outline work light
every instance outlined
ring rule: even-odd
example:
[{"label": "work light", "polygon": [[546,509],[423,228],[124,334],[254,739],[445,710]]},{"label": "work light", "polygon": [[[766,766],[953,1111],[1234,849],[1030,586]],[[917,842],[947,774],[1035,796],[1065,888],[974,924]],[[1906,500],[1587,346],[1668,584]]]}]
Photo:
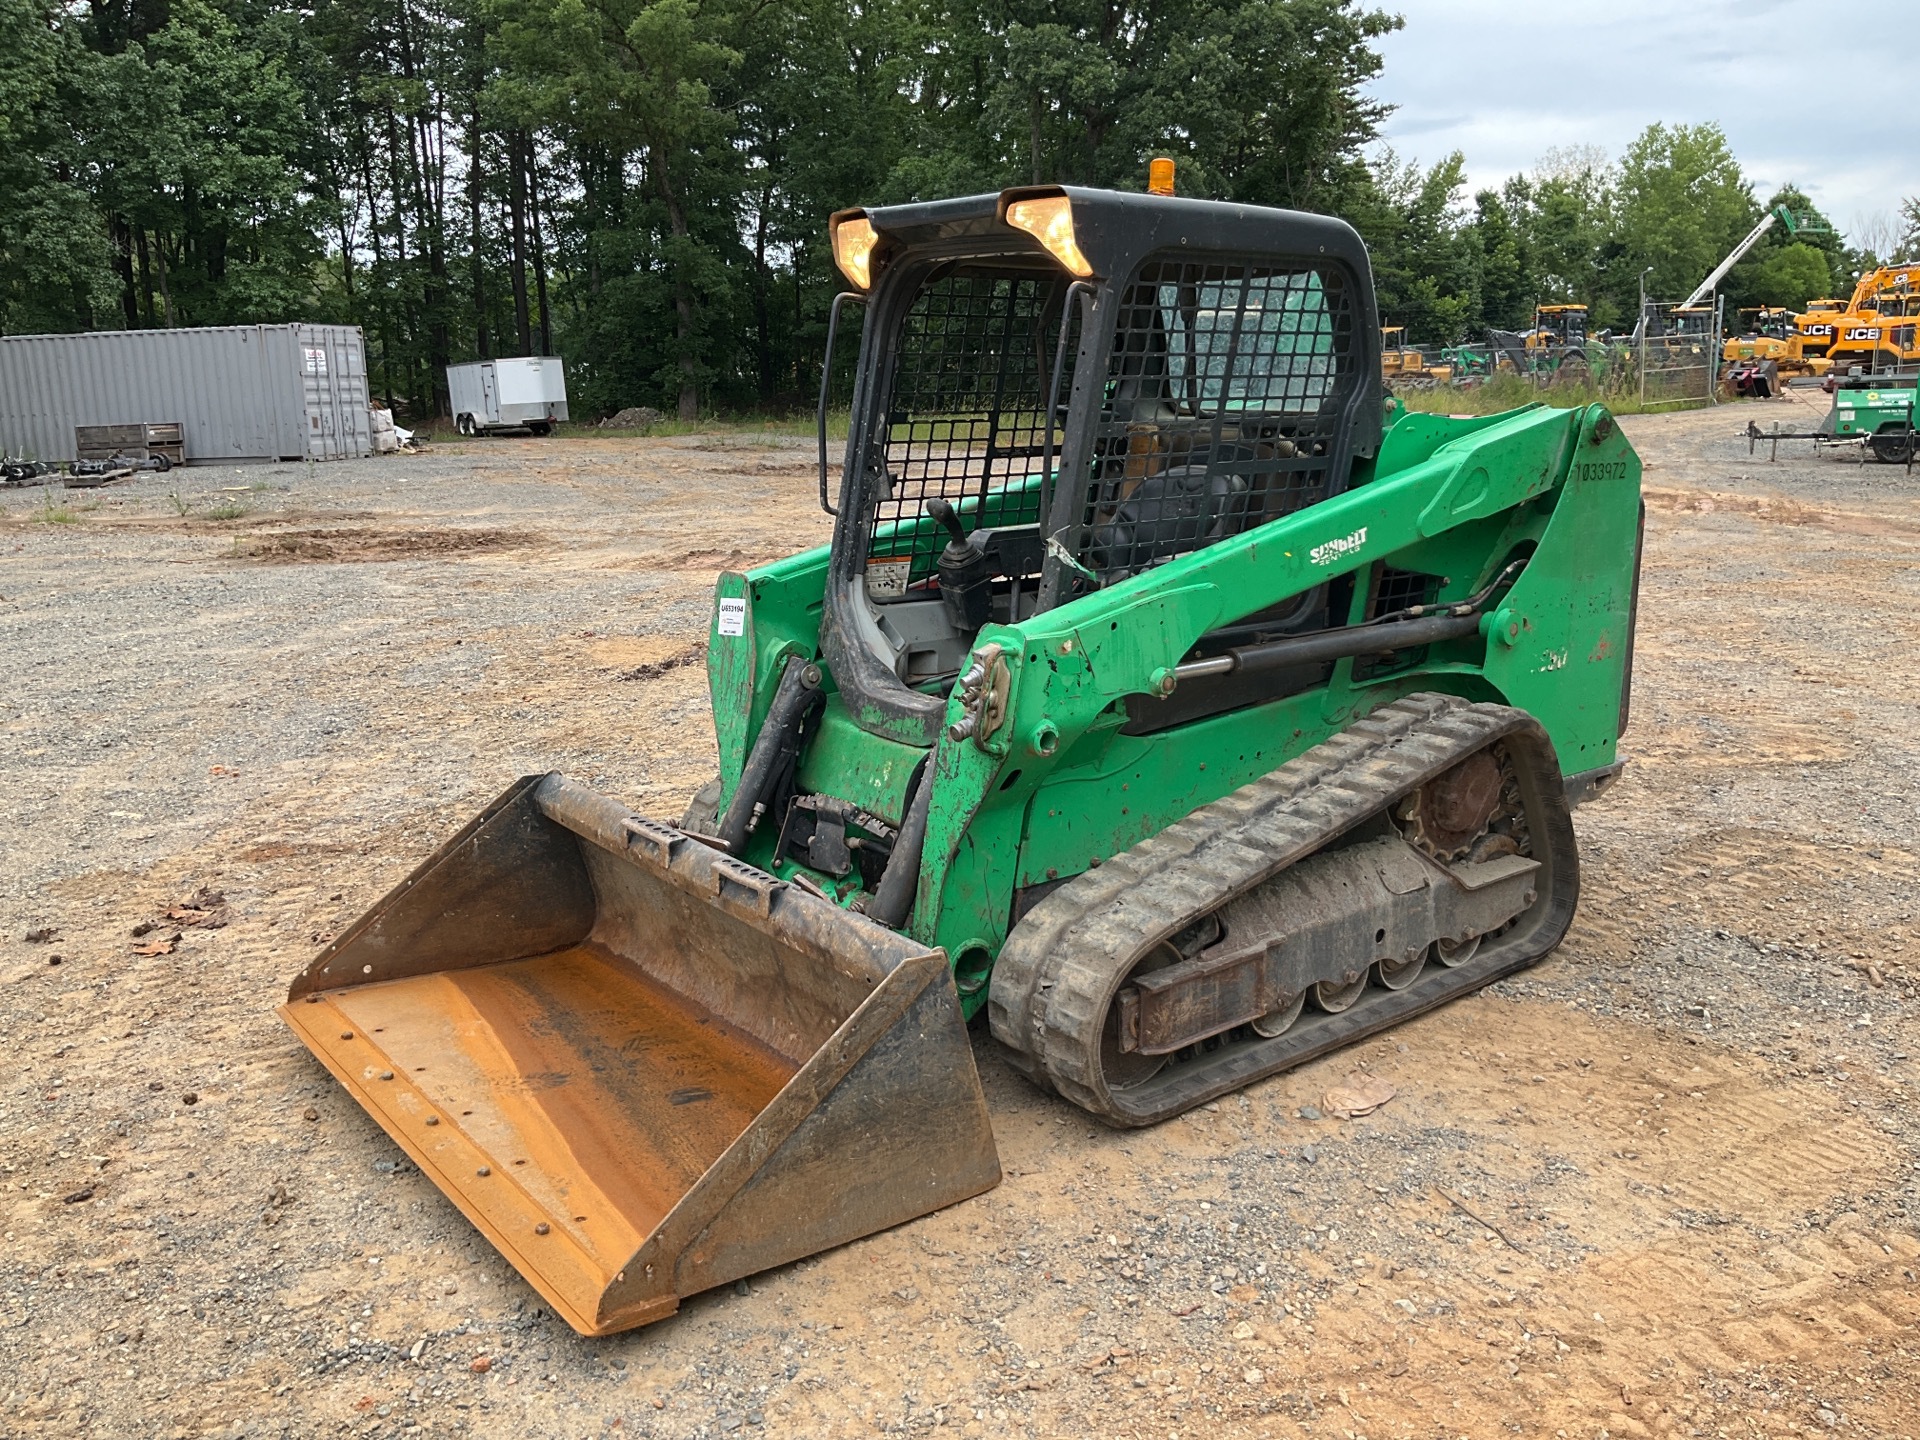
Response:
[{"label": "work light", "polygon": [[1092,275],[1092,266],[1078,246],[1075,236],[1070,201],[1065,195],[1015,201],[1007,206],[1005,218],[1010,225],[1034,235],[1047,250],[1076,276],[1085,277]]},{"label": "work light", "polygon": [[865,215],[857,215],[838,221],[832,227],[832,245],[836,264],[849,281],[862,291],[871,287],[871,257],[880,237]]}]

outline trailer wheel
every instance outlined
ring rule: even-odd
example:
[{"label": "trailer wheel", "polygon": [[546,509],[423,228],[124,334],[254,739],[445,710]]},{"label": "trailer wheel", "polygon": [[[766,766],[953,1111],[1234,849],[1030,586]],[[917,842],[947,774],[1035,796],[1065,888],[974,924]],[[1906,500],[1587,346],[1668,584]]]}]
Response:
[{"label": "trailer wheel", "polygon": [[473,417],[468,413],[462,412],[455,417],[456,432],[463,436],[472,436],[475,432]]},{"label": "trailer wheel", "polygon": [[1914,433],[1897,427],[1874,434],[1868,439],[1876,461],[1893,464],[1906,464],[1913,455],[1915,447]]}]

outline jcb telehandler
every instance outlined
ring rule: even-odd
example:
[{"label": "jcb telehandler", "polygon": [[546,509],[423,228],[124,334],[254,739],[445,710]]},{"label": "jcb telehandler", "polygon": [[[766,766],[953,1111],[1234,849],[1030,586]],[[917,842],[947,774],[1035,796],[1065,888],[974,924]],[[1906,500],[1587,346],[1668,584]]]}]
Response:
[{"label": "jcb telehandler", "polygon": [[1356,232],[1336,218],[1157,195],[1045,187],[834,215],[831,240],[862,335],[838,502],[828,495],[822,399],[821,498],[835,513],[832,544],[718,582],[708,655],[719,775],[677,826],[645,818],[555,773],[520,780],[325,951],[295,983],[282,1014],[337,1077],[568,1321],[585,1333],[613,1332],[672,1314],[682,1297],[893,1225],[993,1187],[1000,1170],[966,1023],[974,1016],[1032,1080],[1115,1126],[1147,1125],[1426,1011],[1541,959],[1568,931],[1579,888],[1571,803],[1607,785],[1627,716],[1641,515],[1638,459],[1604,408],[1525,409],[1481,419],[1402,413],[1384,397],[1370,263]]}]

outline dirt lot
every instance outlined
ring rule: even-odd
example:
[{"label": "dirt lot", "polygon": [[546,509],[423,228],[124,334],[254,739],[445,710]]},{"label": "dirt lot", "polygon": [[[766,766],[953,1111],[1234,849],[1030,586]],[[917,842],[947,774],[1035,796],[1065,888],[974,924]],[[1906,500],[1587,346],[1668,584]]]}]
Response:
[{"label": "dirt lot", "polygon": [[[1027,1086],[976,1039],[1008,1179],[987,1197],[692,1303],[662,1326],[590,1342],[562,1326],[277,1022],[271,1009],[313,950],[517,774],[557,767],[644,811],[671,817],[713,766],[700,650],[713,574],[823,538],[805,445],[755,438],[490,442],[371,462],[180,472],[101,492],[0,491],[0,1044],[0,1431],[20,1435],[858,1435],[948,1427],[965,1435],[1606,1436],[1920,1433],[1920,1130],[1914,1122],[1920,761],[1920,478],[1838,457],[1750,458],[1735,434],[1749,413],[1800,415],[1781,403],[1624,423],[1648,461],[1649,526],[1627,778],[1580,817],[1587,891],[1571,939],[1539,969],[1362,1047],[1146,1133],[1110,1134]],[[1321,1096],[1361,1061],[1399,1095],[1366,1120],[1322,1119]]]}]

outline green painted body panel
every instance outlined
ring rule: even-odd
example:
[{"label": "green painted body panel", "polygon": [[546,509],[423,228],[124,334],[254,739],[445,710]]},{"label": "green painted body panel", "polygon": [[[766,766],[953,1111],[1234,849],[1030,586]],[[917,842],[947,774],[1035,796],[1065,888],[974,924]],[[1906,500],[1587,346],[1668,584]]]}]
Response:
[{"label": "green painted body panel", "polygon": [[1912,419],[1916,390],[1910,386],[1906,388],[1845,389],[1835,393],[1834,432],[1836,436],[1856,436],[1871,435],[1888,428],[1904,431]]},{"label": "green painted body panel", "polygon": [[[810,660],[817,654],[829,547],[820,546],[746,573],[723,572],[716,583],[714,617],[710,630],[707,661],[724,809],[740,777],[748,750],[767,713],[787,656],[793,653]],[[744,599],[743,633],[732,636],[722,633],[726,601]]]},{"label": "green painted body panel", "polygon": [[[1001,645],[1010,672],[1006,721],[984,744],[941,738],[932,757],[933,796],[919,892],[907,928],[915,938],[948,950],[969,1015],[985,1001],[985,978],[1011,924],[1016,890],[1080,873],[1286,761],[1385,703],[1423,689],[1518,705],[1544,724],[1568,774],[1614,762],[1630,639],[1640,462],[1602,407],[1560,411],[1537,406],[1486,418],[1399,413],[1375,461],[1357,468],[1348,492],[1013,625],[987,625],[973,646]],[[1485,587],[1513,555],[1531,551],[1529,562],[1476,637],[1428,646],[1418,664],[1356,679],[1356,662],[1342,659],[1319,688],[1148,735],[1124,735],[1126,696],[1147,695],[1207,631],[1350,573],[1355,579],[1349,623],[1362,619],[1371,569],[1379,564],[1441,576],[1440,600],[1461,600]],[[724,782],[734,784],[787,652],[817,658],[824,551],[721,580],[720,597],[749,600],[744,635],[714,638],[710,669]],[[842,707],[828,677],[829,705],[800,765],[799,782],[897,819],[919,750],[864,730]],[[746,857],[766,866],[775,838],[763,825]],[[950,724],[963,716],[957,685],[947,707]],[[851,900],[847,883],[825,887]]]},{"label": "green painted body panel", "polygon": [[850,802],[896,825],[903,820],[908,797],[907,787],[925,751],[908,744],[883,740],[858,727],[838,693],[829,693],[814,734],[795,772],[798,788],[809,793],[827,793]]}]

